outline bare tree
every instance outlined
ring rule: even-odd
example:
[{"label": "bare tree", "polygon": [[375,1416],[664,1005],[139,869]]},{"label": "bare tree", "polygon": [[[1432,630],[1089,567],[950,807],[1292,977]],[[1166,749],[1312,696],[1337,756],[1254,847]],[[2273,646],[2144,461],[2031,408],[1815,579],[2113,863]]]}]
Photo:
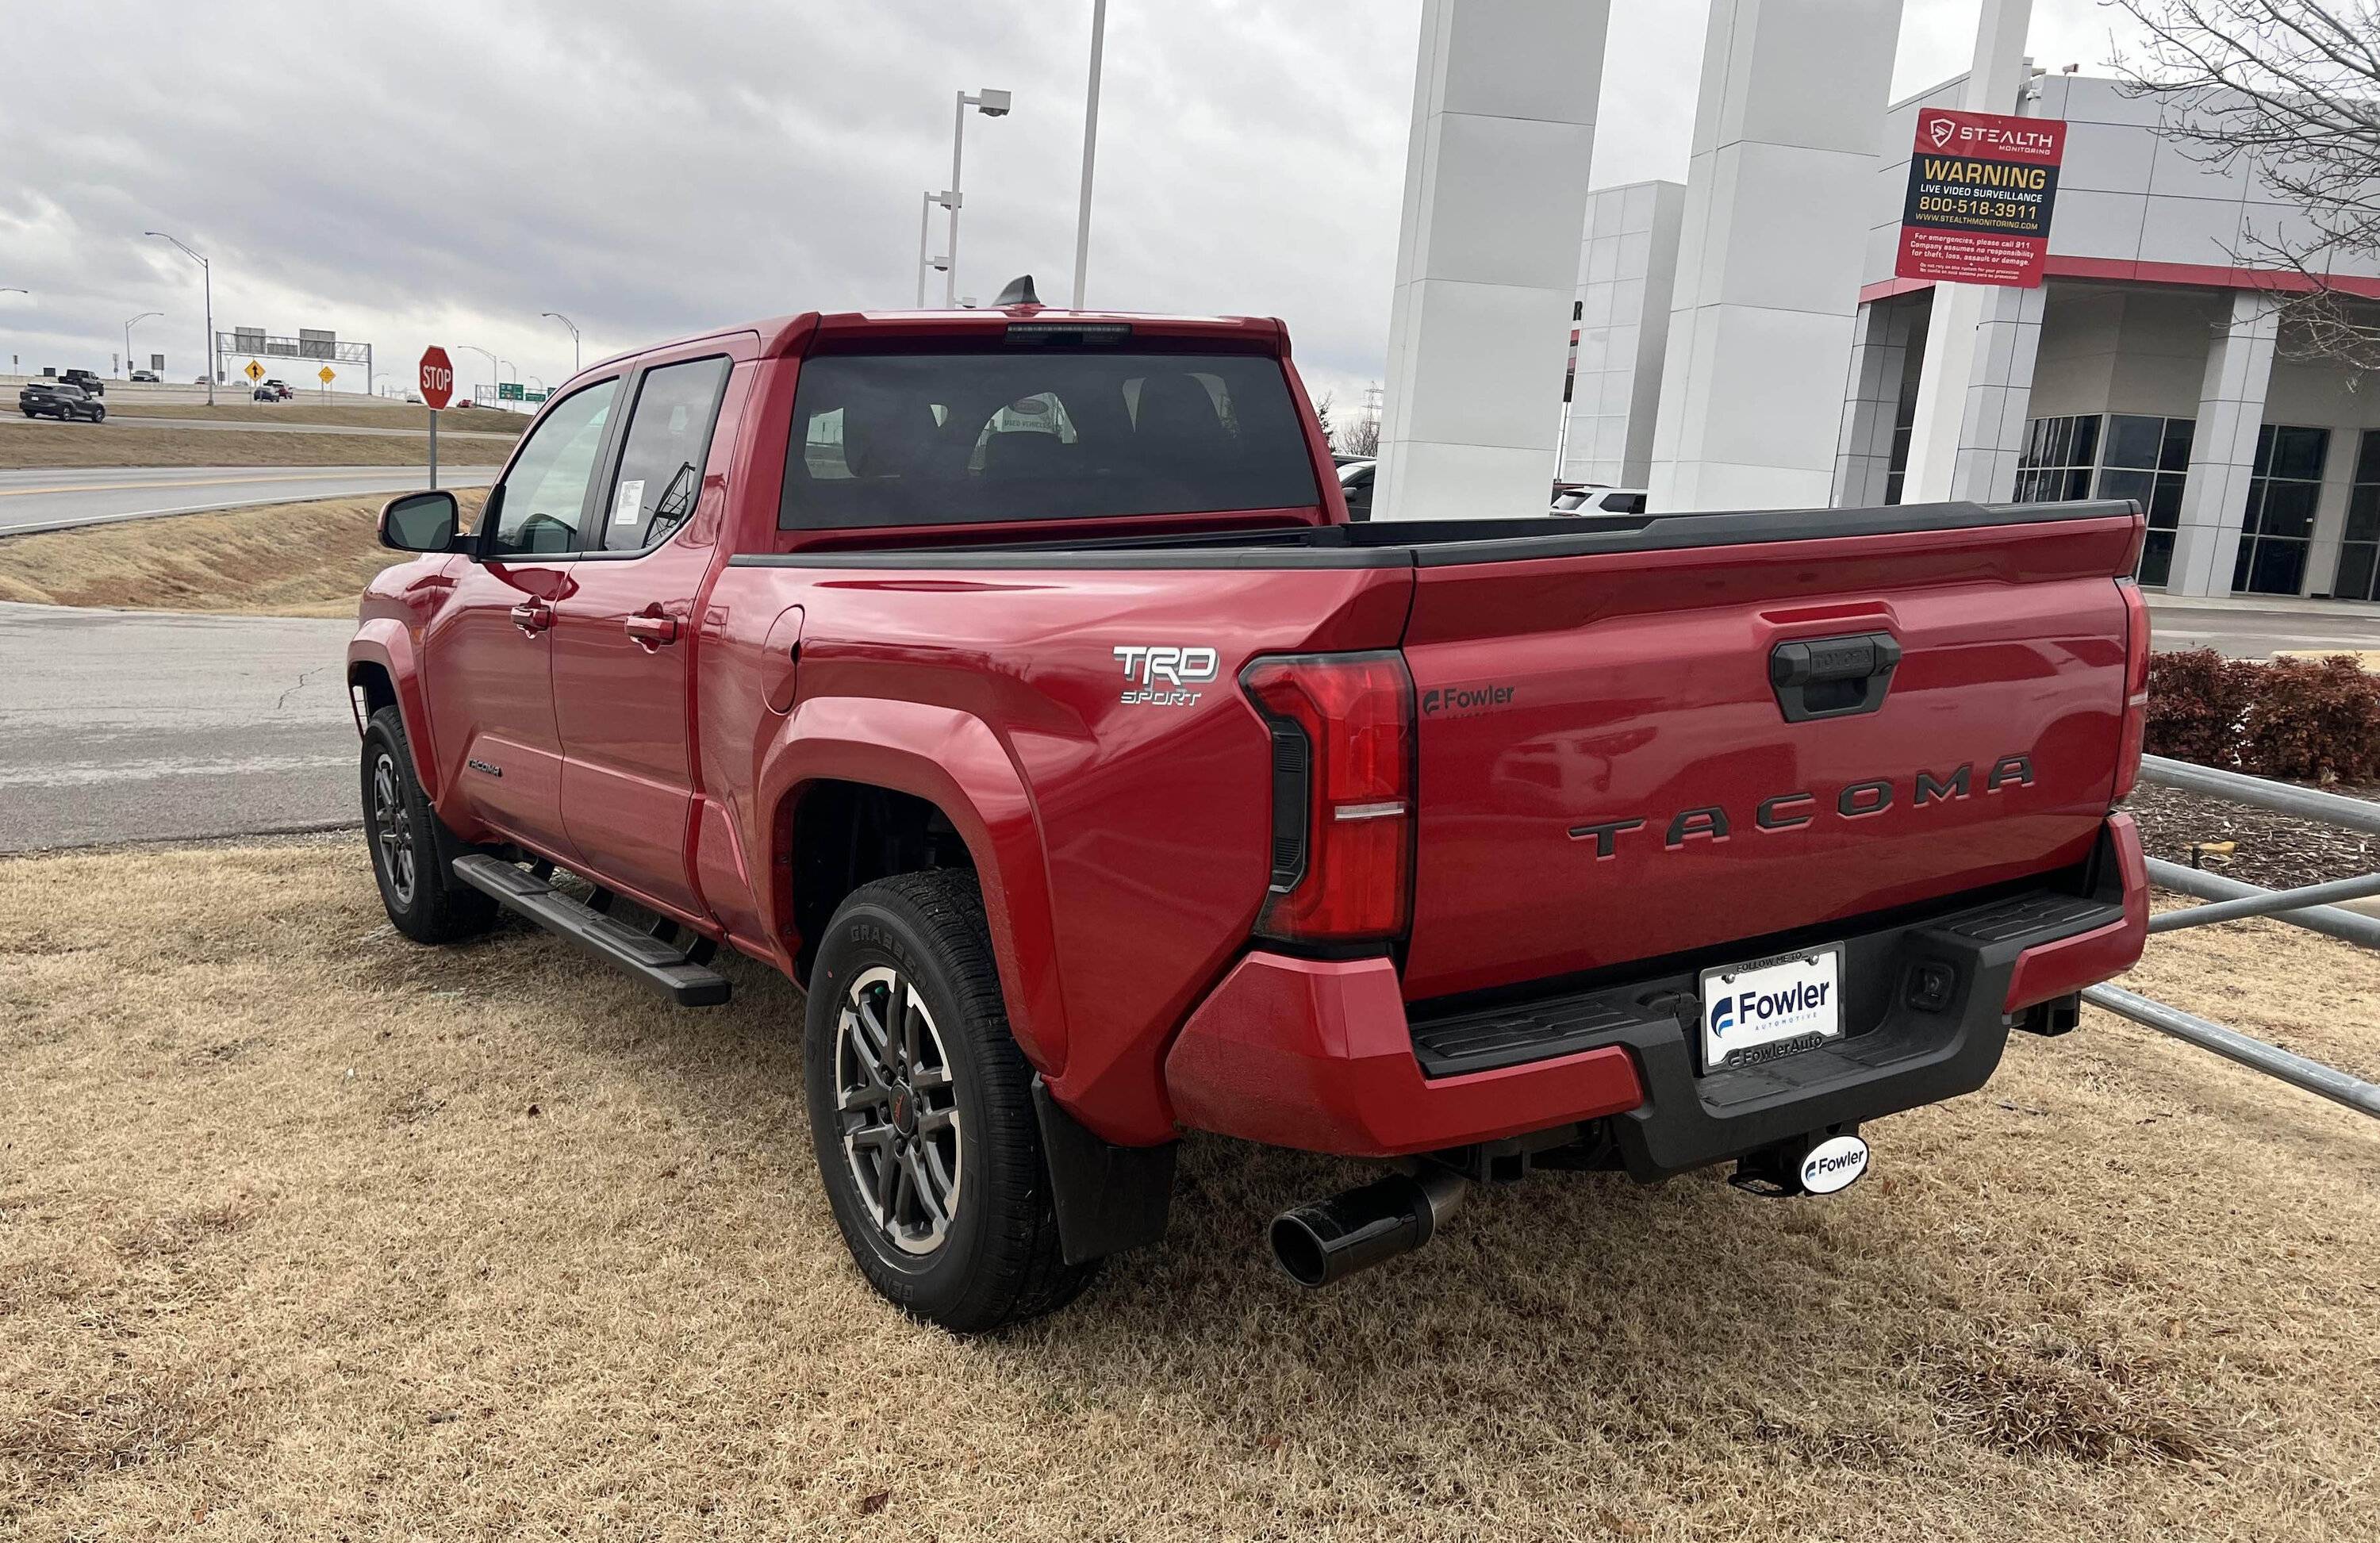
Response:
[{"label": "bare tree", "polygon": [[1331,415],[1335,401],[1334,394],[1327,392],[1314,401],[1314,409],[1327,443],[1336,449],[1340,431],[1334,429]]},{"label": "bare tree", "polygon": [[2380,261],[2380,0],[2107,0],[2138,22],[2145,39],[2135,54],[2114,61],[2129,90],[2166,103],[2166,128],[2197,161],[2226,172],[2245,171],[2261,178],[2276,202],[2294,206],[2300,217],[2280,228],[2248,230],[2234,261],[2280,271],[2285,343],[2296,351],[2338,358],[2359,370],[2380,369],[2380,312],[2338,288],[2330,276],[2340,269],[2369,274]]}]

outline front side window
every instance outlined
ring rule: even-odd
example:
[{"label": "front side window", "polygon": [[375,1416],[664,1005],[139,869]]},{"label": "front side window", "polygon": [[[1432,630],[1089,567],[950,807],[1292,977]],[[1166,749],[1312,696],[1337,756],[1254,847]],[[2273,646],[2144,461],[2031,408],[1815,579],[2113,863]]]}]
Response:
[{"label": "front side window", "polygon": [[590,547],[612,551],[638,551],[663,541],[691,516],[698,500],[720,399],[729,374],[730,359],[721,357],[677,363],[647,371],[639,387],[616,473],[601,504],[601,530]]},{"label": "front side window", "polygon": [[603,443],[617,383],[616,378],[587,387],[555,406],[528,435],[502,484],[503,502],[488,555],[558,555],[575,551],[589,486]]},{"label": "front side window", "polygon": [[1320,500],[1303,427],[1279,361],[1265,356],[1141,354],[1038,348],[980,353],[820,356],[802,364],[780,519],[782,529],[851,529],[1309,507]]}]

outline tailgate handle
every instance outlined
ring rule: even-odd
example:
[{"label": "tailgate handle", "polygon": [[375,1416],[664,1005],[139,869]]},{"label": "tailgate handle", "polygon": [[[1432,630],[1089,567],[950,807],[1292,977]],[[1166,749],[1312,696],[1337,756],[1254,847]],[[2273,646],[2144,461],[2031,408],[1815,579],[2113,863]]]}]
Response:
[{"label": "tailgate handle", "polygon": [[1777,644],[1770,654],[1769,674],[1778,702],[1788,723],[1872,713],[1881,708],[1903,649],[1890,634],[1879,632],[1838,638],[1792,640]]}]

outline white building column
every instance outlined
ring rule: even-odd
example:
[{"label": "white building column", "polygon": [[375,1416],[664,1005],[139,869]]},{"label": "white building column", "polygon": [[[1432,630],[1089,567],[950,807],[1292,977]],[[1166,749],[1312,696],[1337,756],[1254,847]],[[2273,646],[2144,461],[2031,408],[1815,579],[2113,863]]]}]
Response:
[{"label": "white building column", "polygon": [[1876,507],[1885,502],[1896,418],[1914,327],[1924,314],[1924,308],[1898,297],[1860,305],[1857,315],[1830,503],[1835,507]]},{"label": "white building column", "polygon": [[2012,499],[2038,351],[2046,298],[2046,288],[1991,287],[1981,298],[1949,498],[1990,503]]},{"label": "white building column", "polygon": [[1544,514],[1555,478],[1560,398],[1601,78],[1609,0],[1425,0],[1391,327],[1374,518],[1512,517]]},{"label": "white building column", "polygon": [[1900,0],[1711,0],[1650,486],[1654,510],[1824,506],[1831,492],[1866,232],[1848,213],[1868,207],[1901,8]]},{"label": "white building column", "polygon": [[2262,291],[2244,290],[2234,292],[2228,326],[2212,341],[2207,356],[2168,592],[2187,595],[2229,595],[2277,334],[2278,305],[2275,298]]}]

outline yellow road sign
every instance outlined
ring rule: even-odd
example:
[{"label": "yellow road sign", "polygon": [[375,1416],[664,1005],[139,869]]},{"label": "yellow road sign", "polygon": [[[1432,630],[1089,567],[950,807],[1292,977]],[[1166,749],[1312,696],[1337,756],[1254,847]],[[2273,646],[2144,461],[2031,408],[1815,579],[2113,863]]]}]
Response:
[{"label": "yellow road sign", "polygon": [[261,382],[264,377],[265,371],[259,362],[251,359],[248,364],[242,373],[253,383]]},{"label": "yellow road sign", "polygon": [[334,371],[326,364],[319,372],[319,378],[326,387],[335,379]]}]

